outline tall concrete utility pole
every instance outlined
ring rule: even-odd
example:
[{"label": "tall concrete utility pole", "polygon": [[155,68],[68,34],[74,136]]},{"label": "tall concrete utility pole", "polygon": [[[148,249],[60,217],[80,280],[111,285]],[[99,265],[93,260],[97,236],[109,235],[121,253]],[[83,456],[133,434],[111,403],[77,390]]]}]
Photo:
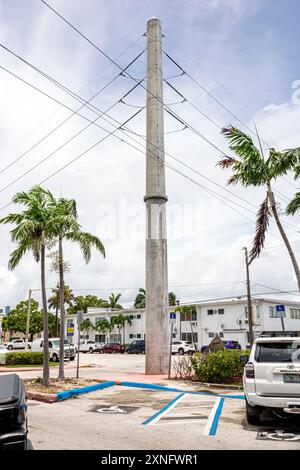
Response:
[{"label": "tall concrete utility pole", "polygon": [[167,259],[166,210],[167,197],[165,190],[164,123],[163,108],[162,40],[161,23],[157,18],[151,18],[147,24],[147,128],[146,169],[146,194],[144,198],[146,205],[146,219],[147,223],[146,234],[146,370],[146,374],[168,374],[170,350],[170,328],[168,314],[168,284]]},{"label": "tall concrete utility pole", "polygon": [[253,328],[252,307],[251,299],[250,286],[249,265],[248,256],[248,252],[247,247],[244,247],[243,249],[245,253],[246,274],[247,278],[247,306],[248,318],[249,338],[250,348],[252,347],[253,343]]}]

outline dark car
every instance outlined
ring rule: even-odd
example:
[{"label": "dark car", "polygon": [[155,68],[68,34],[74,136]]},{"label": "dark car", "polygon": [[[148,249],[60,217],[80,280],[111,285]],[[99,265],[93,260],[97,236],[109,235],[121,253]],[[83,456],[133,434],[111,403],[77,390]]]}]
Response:
[{"label": "dark car", "polygon": [[114,354],[120,353],[123,354],[124,352],[125,351],[123,346],[119,343],[108,343],[99,349],[100,354],[101,353],[105,353]]},{"label": "dark car", "polygon": [[27,428],[27,405],[24,384],[18,375],[14,374],[0,376],[0,450],[24,450],[28,449]]},{"label": "dark car", "polygon": [[126,351],[127,353],[132,354],[140,354],[138,353],[144,354],[145,352],[145,341],[143,340],[134,340],[131,344],[127,346]]},{"label": "dark car", "polygon": [[[225,349],[241,349],[241,346],[239,342],[238,341],[228,340],[222,340],[222,341],[224,345]],[[207,352],[209,347],[208,345],[205,345],[201,347],[201,353]]]}]

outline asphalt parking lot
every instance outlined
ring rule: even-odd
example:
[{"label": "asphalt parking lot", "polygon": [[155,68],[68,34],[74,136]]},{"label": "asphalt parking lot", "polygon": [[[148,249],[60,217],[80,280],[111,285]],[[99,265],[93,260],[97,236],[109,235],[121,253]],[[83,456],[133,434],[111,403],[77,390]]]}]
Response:
[{"label": "asphalt parking lot", "polygon": [[[150,390],[120,386],[113,387],[89,393],[70,400],[48,404],[29,401],[29,436],[35,449],[143,449],[170,450],[207,449],[300,449],[300,440],[291,440],[294,434],[286,435],[290,440],[281,441],[280,433],[276,433],[289,425],[281,421],[275,421],[267,416],[261,427],[248,425],[245,420],[243,399],[225,398],[218,424],[211,422],[212,411],[216,405],[216,398],[208,395],[194,395],[182,393]],[[258,431],[269,427],[268,438],[258,439]],[[300,418],[294,418],[290,424],[300,431]],[[188,385],[176,383],[176,386],[186,391]],[[207,434],[214,426],[214,435]],[[223,393],[233,393],[231,390]]]}]

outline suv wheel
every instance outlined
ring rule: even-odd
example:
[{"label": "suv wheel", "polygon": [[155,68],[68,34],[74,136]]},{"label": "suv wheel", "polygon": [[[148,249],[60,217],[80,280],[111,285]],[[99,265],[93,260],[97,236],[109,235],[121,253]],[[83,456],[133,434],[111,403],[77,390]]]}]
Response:
[{"label": "suv wheel", "polygon": [[10,345],[6,348],[9,350],[13,350],[13,346],[11,345]]},{"label": "suv wheel", "polygon": [[89,349],[89,353],[92,354],[93,352],[93,348],[91,346]]},{"label": "suv wheel", "polygon": [[178,351],[179,355],[182,355],[180,356],[184,355],[184,349],[183,348],[179,348]]},{"label": "suv wheel", "polygon": [[54,362],[58,362],[58,358],[57,354],[54,353],[52,357],[52,361]]},{"label": "suv wheel", "polygon": [[246,404],[246,414],[247,422],[252,425],[259,425],[260,423],[260,419],[261,411],[259,408],[249,405],[247,401]]}]

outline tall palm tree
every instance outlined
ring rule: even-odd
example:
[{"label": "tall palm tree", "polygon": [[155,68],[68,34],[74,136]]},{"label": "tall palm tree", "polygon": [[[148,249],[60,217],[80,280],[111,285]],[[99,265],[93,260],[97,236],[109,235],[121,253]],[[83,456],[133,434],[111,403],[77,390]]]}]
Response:
[{"label": "tall palm tree", "polygon": [[91,259],[91,251],[93,247],[105,258],[105,250],[101,240],[97,237],[87,232],[83,232],[78,222],[78,217],[76,203],[74,199],[59,198],[58,200],[47,190],[48,205],[52,218],[55,229],[55,234],[58,242],[59,256],[59,262],[60,314],[60,349],[59,372],[59,378],[64,380],[64,318],[65,312],[64,307],[65,303],[64,294],[64,269],[63,246],[63,241],[68,241],[79,244],[85,262],[89,263]]},{"label": "tall palm tree", "polygon": [[89,333],[92,330],[94,330],[94,326],[90,320],[88,319],[84,319],[81,324],[80,327],[81,332],[85,333]]},{"label": "tall palm tree", "polygon": [[25,209],[19,213],[12,213],[0,220],[0,223],[8,224],[14,224],[15,228],[10,231],[11,235],[12,241],[17,243],[17,247],[11,254],[9,260],[9,268],[13,270],[17,267],[24,255],[28,252],[32,253],[35,261],[40,263],[43,316],[43,324],[44,344],[43,351],[44,355],[43,360],[43,384],[49,386],[49,331],[45,276],[45,255],[47,246],[53,242],[54,235],[51,214],[47,206],[47,199],[45,194],[40,187],[36,186],[29,191],[17,193],[13,198],[12,203],[24,205]]},{"label": "tall palm tree", "polygon": [[109,302],[110,308],[115,309],[123,309],[122,305],[118,303],[119,300],[121,296],[121,293],[117,294],[111,293],[109,297]]},{"label": "tall palm tree", "polygon": [[131,326],[132,322],[129,316],[127,315],[120,314],[111,318],[111,322],[112,328],[116,326],[118,329],[120,342],[121,344],[121,327],[123,331],[123,344],[125,344],[125,326],[127,323]]},{"label": "tall palm tree", "polygon": [[111,323],[106,319],[101,319],[103,320],[98,320],[95,325],[95,330],[101,334],[101,333],[105,335],[111,331],[112,327]]},{"label": "tall palm tree", "polygon": [[266,187],[266,195],[264,200],[260,206],[257,217],[255,236],[249,258],[249,263],[259,256],[264,245],[266,232],[269,224],[270,217],[273,215],[279,231],[287,249],[292,262],[298,285],[300,292],[300,270],[294,253],[279,217],[275,197],[271,186],[271,182],[283,174],[285,174],[297,164],[300,154],[300,148],[286,150],[281,152],[277,151],[273,148],[269,149],[268,157],[265,159],[260,140],[258,135],[259,149],[254,144],[252,138],[236,128],[230,126],[227,128],[223,128],[222,133],[229,142],[229,148],[235,153],[236,157],[225,156],[218,162],[218,166],[224,169],[231,168],[234,174],[229,178],[228,184],[242,183],[242,186]]},{"label": "tall palm tree", "polygon": [[[60,290],[59,285],[58,283],[56,288],[52,289],[52,294],[53,295],[48,298],[48,302],[49,308],[50,308],[54,309],[56,313],[55,320],[55,326],[56,336],[60,335],[59,334],[58,329],[58,314],[60,303]],[[64,304],[66,304],[70,307],[72,306],[72,302],[74,298],[72,291],[68,285],[64,285]]]},{"label": "tall palm tree", "polygon": [[134,304],[134,308],[145,308],[146,302],[146,291],[144,288],[140,288],[135,300]]}]

